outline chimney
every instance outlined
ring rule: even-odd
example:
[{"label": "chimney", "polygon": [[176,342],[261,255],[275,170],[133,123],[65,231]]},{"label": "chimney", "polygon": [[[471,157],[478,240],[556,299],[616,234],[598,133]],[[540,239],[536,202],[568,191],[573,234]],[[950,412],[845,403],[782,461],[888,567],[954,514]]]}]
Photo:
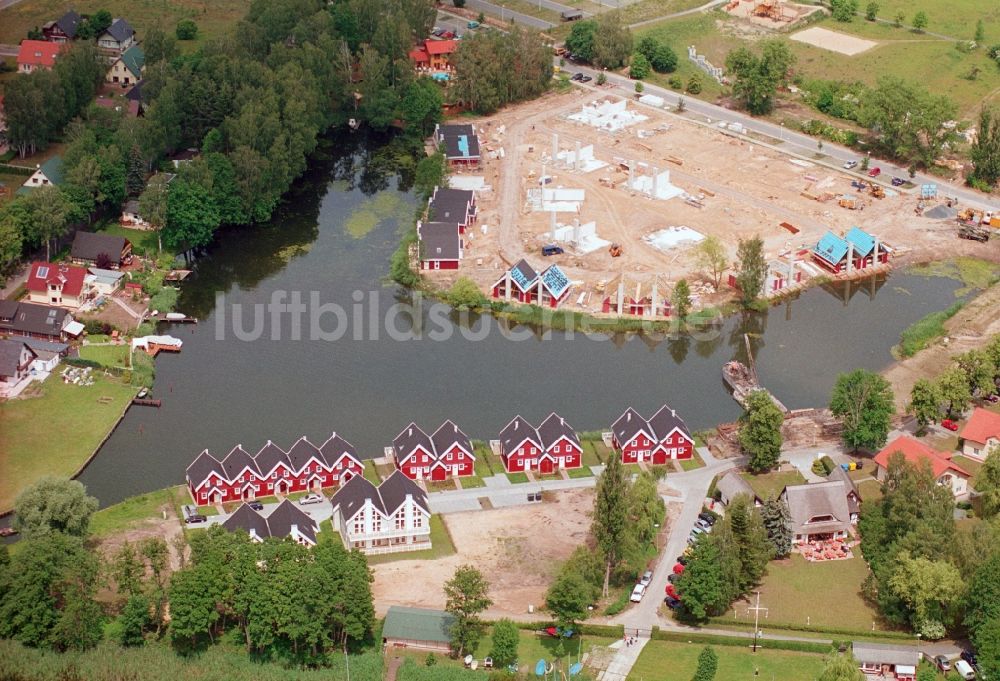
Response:
[{"label": "chimney", "polygon": [[563,417],[560,417],[559,416],[561,425],[565,426],[565,421]]},{"label": "chimney", "polygon": [[519,426],[519,419],[516,419],[514,422],[515,427],[515,431],[517,431]]},{"label": "chimney", "polygon": [[413,433],[413,431],[412,424],[408,430],[408,437],[412,437]]},{"label": "chimney", "polygon": [[631,410],[627,412],[627,418],[626,422],[629,423],[631,420],[631,414],[632,416]]}]

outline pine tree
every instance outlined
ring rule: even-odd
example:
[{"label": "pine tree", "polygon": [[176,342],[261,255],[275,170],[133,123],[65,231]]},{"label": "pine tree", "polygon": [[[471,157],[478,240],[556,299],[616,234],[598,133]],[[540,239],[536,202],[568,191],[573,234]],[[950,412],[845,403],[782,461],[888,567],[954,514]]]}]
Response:
[{"label": "pine tree", "polygon": [[718,657],[713,648],[709,646],[705,646],[699,655],[697,669],[692,681],[713,681],[716,675],[718,664]]},{"label": "pine tree", "polygon": [[788,556],[792,548],[792,535],[790,521],[790,513],[786,503],[778,497],[769,497],[763,504],[760,510],[764,526],[770,543],[776,557]]},{"label": "pine tree", "polygon": [[772,555],[772,551],[768,536],[760,515],[753,506],[753,502],[748,495],[739,495],[730,501],[725,522],[729,524],[737,548],[736,556],[740,564],[740,574],[737,591],[741,594],[759,582]]},{"label": "pine tree", "polygon": [[129,196],[137,196],[142,193],[146,185],[146,164],[138,145],[132,145],[128,153],[126,169],[126,188]]},{"label": "pine tree", "polygon": [[607,597],[611,571],[622,558],[628,537],[627,502],[628,482],[619,456],[614,454],[608,458],[608,463],[598,479],[595,498],[592,532],[602,553],[605,563],[605,574],[602,594]]}]

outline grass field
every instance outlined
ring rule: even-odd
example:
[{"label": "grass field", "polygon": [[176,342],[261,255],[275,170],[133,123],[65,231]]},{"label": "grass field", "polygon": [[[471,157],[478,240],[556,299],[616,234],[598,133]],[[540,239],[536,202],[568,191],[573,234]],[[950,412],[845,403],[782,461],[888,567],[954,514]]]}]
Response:
[{"label": "grass field", "polygon": [[584,440],[580,443],[583,449],[582,462],[584,466],[590,466],[603,465],[610,450],[601,440]]},{"label": "grass field", "polygon": [[508,480],[513,484],[520,484],[527,483],[529,480],[527,474],[523,472],[515,472],[513,473],[506,473]]},{"label": "grass field", "polygon": [[777,496],[786,485],[802,484],[806,482],[802,475],[796,470],[789,471],[774,471],[769,473],[756,475],[749,473],[741,473],[742,476],[761,499]]},{"label": "grass field", "polygon": [[878,501],[882,496],[881,483],[874,479],[868,479],[858,483],[858,489],[863,501]]},{"label": "grass field", "polygon": [[461,478],[461,484],[463,489],[470,489],[484,487],[485,484],[482,478],[478,475],[473,475],[471,476]]},{"label": "grass field", "polygon": [[[869,631],[876,620],[876,629],[884,629],[876,613],[860,596],[861,585],[868,572],[868,566],[860,556],[847,560],[811,563],[794,553],[790,559],[770,562],[768,573],[760,587],[762,605],[768,608],[767,623],[772,626],[785,625],[824,627]],[[747,621],[746,602],[738,601],[725,617],[732,618],[734,610],[738,621]]]},{"label": "grass field", "polygon": [[574,479],[588,477],[592,477],[593,473],[589,466],[584,465],[579,468],[569,469],[567,471],[569,478]]},{"label": "grass field", "polygon": [[[817,678],[823,666],[823,656],[815,654],[763,649],[754,654],[749,648],[729,646],[715,646],[714,650],[718,656],[718,667],[715,679],[735,681],[739,679],[778,679],[782,681],[812,681]],[[697,658],[704,646],[697,644],[680,643],[654,640],[647,643],[628,677],[628,681],[689,681],[697,668]]]},{"label": "grass field", "polygon": [[414,559],[433,560],[455,554],[455,548],[441,515],[433,514],[430,520],[430,536],[432,545],[430,549],[389,554],[368,556],[368,564],[374,564]]},{"label": "grass field", "polygon": [[28,391],[37,392],[37,397],[15,400],[0,404],[0,421],[3,425],[3,436],[0,440],[0,509],[10,509],[18,492],[44,475],[70,476],[75,473],[117,422],[136,389],[114,378],[94,373],[94,385],[85,387],[63,383],[58,376],[52,376],[40,385],[36,383]]},{"label": "grass field", "polygon": [[704,466],[704,462],[696,450],[690,459],[683,459],[679,461],[682,470],[687,471],[695,470]]},{"label": "grass field", "polygon": [[123,344],[121,345],[99,345],[97,346],[87,345],[80,347],[80,358],[98,362],[104,366],[115,367],[122,367],[127,368],[129,361],[129,344]]},{"label": "grass field", "polygon": [[956,455],[952,457],[953,462],[965,470],[974,478],[982,467],[983,463],[962,455]]},{"label": "grass field", "polygon": [[[157,232],[149,230],[141,230],[127,229],[115,222],[109,222],[100,225],[97,231],[108,234],[127,238],[133,245],[133,251],[138,255],[156,256],[158,251]],[[163,253],[169,253],[168,249],[164,249]]]},{"label": "grass field", "polygon": [[[129,498],[119,503],[100,510],[91,518],[90,531],[93,536],[100,537],[116,533],[128,528],[133,524],[147,519],[159,517],[159,508],[164,505],[176,505],[179,499],[181,504],[188,499],[184,485],[180,485]],[[215,507],[211,507],[212,514],[216,514]]]},{"label": "grass field", "polygon": [[373,460],[369,459],[364,460],[364,477],[367,479],[373,484],[377,486],[381,482],[381,478],[380,478]]},{"label": "grass field", "polygon": [[[101,9],[107,9],[113,16],[126,18],[142,39],[147,28],[158,22],[164,29],[172,34],[176,24],[180,19],[191,18],[198,24],[198,39],[194,43],[222,34],[244,16],[250,5],[249,0],[135,0],[77,0],[71,5],[80,14],[91,14]],[[17,44],[26,36],[28,30],[60,17],[71,6],[62,0],[24,0],[18,4],[3,10],[0,22],[0,42]],[[191,43],[180,42],[182,47]]]},{"label": "grass field", "polygon": [[949,0],[946,4],[936,0],[879,0],[879,18],[893,21],[897,13],[901,12],[905,15],[904,24],[909,25],[917,12],[922,11],[926,13],[929,23],[926,30],[956,38],[969,40],[973,39],[977,20],[983,19],[986,36],[985,44],[989,45],[1000,42],[1000,5],[979,0]]}]

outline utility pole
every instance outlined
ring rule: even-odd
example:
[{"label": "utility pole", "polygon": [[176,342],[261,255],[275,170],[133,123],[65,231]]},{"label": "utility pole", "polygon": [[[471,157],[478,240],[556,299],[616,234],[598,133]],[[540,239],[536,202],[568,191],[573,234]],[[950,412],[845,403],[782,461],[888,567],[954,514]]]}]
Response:
[{"label": "utility pole", "polygon": [[760,606],[760,594],[759,590],[755,592],[756,594],[756,604],[752,607],[747,608],[748,615],[751,610],[754,614],[754,626],[752,650],[755,654],[758,646],[759,626],[759,616],[762,611],[764,612],[765,618],[767,617],[768,609]]}]

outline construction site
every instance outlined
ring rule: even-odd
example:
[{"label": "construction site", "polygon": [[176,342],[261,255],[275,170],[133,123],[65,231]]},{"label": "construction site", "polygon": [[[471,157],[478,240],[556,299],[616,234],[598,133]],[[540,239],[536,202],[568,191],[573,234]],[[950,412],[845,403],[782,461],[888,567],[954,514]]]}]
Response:
[{"label": "construction site", "polygon": [[774,29],[781,29],[789,27],[814,13],[823,11],[819,6],[794,3],[783,0],[732,0],[724,6],[725,11],[733,16],[747,19],[755,24]]},{"label": "construction site", "polygon": [[[460,275],[473,279],[487,296],[495,294],[495,284],[523,259],[538,273],[555,264],[571,285],[558,307],[595,315],[669,316],[671,291],[681,278],[690,284],[694,309],[718,305],[736,296],[732,283],[739,240],[761,236],[769,268],[765,295],[784,295],[820,278],[868,276],[908,260],[934,260],[964,252],[984,257],[988,245],[958,238],[956,219],[960,208],[933,186],[912,186],[902,178],[881,177],[879,183],[813,159],[791,156],[772,148],[781,140],[749,138],[739,124],[693,121],[664,108],[661,98],[648,95],[636,100],[575,89],[572,93],[549,96],[474,122],[484,153],[479,169],[453,171],[452,186],[476,188],[478,224],[465,233],[463,258],[459,269],[428,274],[435,285],[445,288]],[[860,227],[881,255],[869,263],[849,257],[845,268],[834,268],[816,253],[821,241],[839,241],[857,231]],[[698,245],[709,236],[720,239],[730,262],[717,287],[700,260]]]}]

